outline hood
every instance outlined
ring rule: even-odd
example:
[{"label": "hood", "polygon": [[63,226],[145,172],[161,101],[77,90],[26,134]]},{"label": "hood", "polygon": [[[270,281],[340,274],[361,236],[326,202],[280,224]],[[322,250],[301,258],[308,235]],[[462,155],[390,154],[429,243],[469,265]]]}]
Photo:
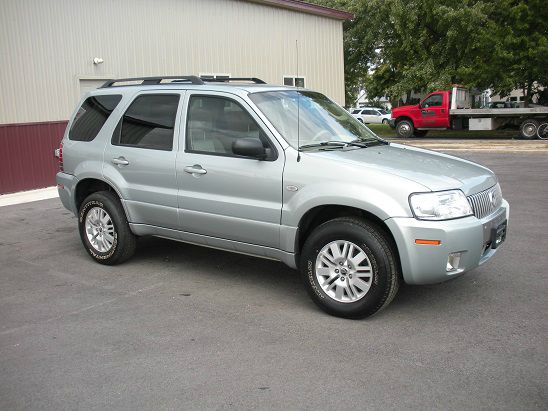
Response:
[{"label": "hood", "polygon": [[486,189],[496,184],[497,180],[493,172],[486,168],[475,163],[452,156],[401,144],[389,144],[357,149],[309,152],[307,154],[364,168],[368,168],[389,174],[396,175],[415,182],[433,191],[439,191],[453,189],[461,189],[467,196]]},{"label": "hood", "polygon": [[419,106],[417,104],[413,105],[407,105],[394,108],[392,108],[391,114],[392,112],[392,117],[396,117],[397,114],[402,111],[408,111],[411,109],[417,108]]}]

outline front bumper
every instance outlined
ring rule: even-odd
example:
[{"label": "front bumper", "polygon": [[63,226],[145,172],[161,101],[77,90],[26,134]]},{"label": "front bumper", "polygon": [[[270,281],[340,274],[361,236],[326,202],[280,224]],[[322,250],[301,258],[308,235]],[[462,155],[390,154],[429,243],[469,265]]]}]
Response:
[{"label": "front bumper", "polygon": [[[424,221],[413,218],[391,218],[385,221],[394,236],[399,252],[403,276],[406,283],[411,284],[429,284],[442,282],[458,276],[490,260],[499,248],[493,248],[491,244],[493,231],[509,220],[509,205],[504,199],[501,206],[495,213],[482,219],[472,216],[459,219],[444,221]],[[446,270],[449,254],[460,253],[460,260],[457,268],[450,271]],[[416,244],[415,239],[441,240],[439,245]]]}]

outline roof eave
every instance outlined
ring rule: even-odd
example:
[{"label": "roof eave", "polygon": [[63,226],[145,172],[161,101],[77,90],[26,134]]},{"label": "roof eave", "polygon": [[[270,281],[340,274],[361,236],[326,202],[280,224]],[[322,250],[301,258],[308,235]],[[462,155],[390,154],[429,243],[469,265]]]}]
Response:
[{"label": "roof eave", "polygon": [[287,9],[334,19],[341,20],[351,20],[355,16],[351,13],[327,7],[296,0],[245,0],[251,2],[258,3],[275,7]]}]

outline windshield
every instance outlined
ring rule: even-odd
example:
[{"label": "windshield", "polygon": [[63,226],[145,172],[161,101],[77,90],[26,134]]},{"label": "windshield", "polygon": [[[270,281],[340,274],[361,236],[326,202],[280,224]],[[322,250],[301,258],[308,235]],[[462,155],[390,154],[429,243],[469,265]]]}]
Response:
[{"label": "windshield", "polygon": [[[348,143],[357,141],[370,142],[378,142],[382,141],[369,129],[353,117],[345,110],[320,93],[301,90],[282,90],[284,91],[262,92],[253,93],[248,96],[265,115],[277,130],[293,148],[315,145],[328,142],[335,142]],[[299,133],[299,146],[296,142]]]}]

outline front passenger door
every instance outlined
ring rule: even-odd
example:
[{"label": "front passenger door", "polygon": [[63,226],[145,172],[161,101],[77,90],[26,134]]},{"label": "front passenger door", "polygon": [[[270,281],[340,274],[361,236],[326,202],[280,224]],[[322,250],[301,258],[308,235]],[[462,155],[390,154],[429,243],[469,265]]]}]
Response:
[{"label": "front passenger door", "polygon": [[[206,94],[195,92],[188,95],[185,106],[186,120],[184,152],[177,160],[177,178],[179,189],[180,220],[183,231],[218,238],[275,248],[280,246],[280,225],[282,201],[282,176],[284,164],[284,152],[274,138],[266,132],[261,120],[244,100],[227,93],[213,92]],[[269,157],[263,160],[238,156],[232,150],[233,143],[239,139],[258,139],[269,152]]]}]

